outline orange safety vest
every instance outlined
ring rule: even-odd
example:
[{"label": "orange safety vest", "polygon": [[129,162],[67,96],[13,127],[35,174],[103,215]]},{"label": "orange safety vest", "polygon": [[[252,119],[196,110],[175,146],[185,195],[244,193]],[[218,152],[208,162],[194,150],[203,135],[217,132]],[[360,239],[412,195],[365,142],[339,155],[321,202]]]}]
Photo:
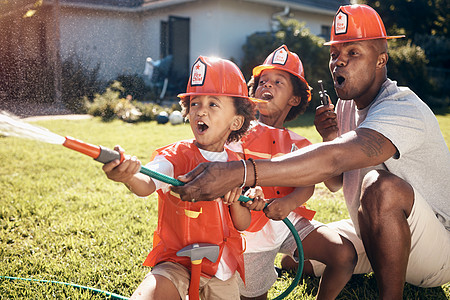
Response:
[{"label": "orange safety vest", "polygon": [[[245,159],[251,158],[258,159],[269,159],[283,155],[312,144],[309,140],[285,128],[281,129],[265,126],[258,123],[242,140],[242,145]],[[256,232],[262,229],[269,220],[265,215],[263,211],[251,211],[252,217],[251,225],[245,230],[251,232]],[[262,187],[265,199],[279,198],[283,197],[291,193],[296,188],[290,187]],[[313,218],[316,212],[308,209],[303,205],[296,208],[294,212],[310,220]]]},{"label": "orange safety vest", "polygon": [[[178,257],[176,252],[193,243],[212,243],[220,246],[219,258],[213,263],[207,259],[203,259],[202,266],[202,276],[211,277],[216,274],[219,262],[222,257],[225,244],[230,251],[226,251],[226,261],[232,272],[238,271],[243,279],[244,277],[243,246],[241,234],[235,229],[227,206],[225,206],[221,217],[218,201],[203,201],[194,203],[182,201],[178,195],[170,191],[166,192],[158,190],[158,223],[153,238],[153,249],[147,257],[143,265],[148,266],[153,266],[162,261],[169,261],[179,263],[189,269],[191,268],[191,262],[189,257]],[[185,140],[157,149],[153,154],[152,159],[157,155],[162,155],[173,165],[175,178],[192,170],[200,163],[207,162],[193,142],[193,140]],[[234,152],[227,150],[228,160],[236,160],[240,158]]]}]

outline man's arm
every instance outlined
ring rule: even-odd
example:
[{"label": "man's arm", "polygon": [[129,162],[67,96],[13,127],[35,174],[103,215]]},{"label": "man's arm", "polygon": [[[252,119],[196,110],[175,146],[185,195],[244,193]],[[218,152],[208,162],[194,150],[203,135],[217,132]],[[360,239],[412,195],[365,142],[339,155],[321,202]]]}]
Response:
[{"label": "man's arm", "polygon": [[[396,152],[395,146],[381,134],[371,129],[362,128],[347,133],[332,141],[308,146],[280,157],[269,160],[256,160],[256,173],[251,162],[247,162],[248,168],[246,186],[252,186],[255,182],[255,173],[257,176],[257,185],[264,186],[291,186],[296,187],[313,185],[350,170],[363,168],[380,164],[393,156]],[[188,184],[178,187],[172,187],[173,191],[179,194],[184,201],[198,200],[211,200],[223,195],[228,191],[242,184],[243,172],[242,162],[237,162],[200,164],[197,168],[185,175],[177,178]]]}]

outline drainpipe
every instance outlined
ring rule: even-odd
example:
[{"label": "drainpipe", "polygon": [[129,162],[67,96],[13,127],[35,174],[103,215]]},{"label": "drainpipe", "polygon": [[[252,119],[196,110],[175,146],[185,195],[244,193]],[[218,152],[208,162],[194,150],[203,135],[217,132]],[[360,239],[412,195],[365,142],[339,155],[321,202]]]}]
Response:
[{"label": "drainpipe", "polygon": [[290,10],[289,6],[285,6],[283,11],[282,12],[278,12],[273,14],[271,20],[271,28],[273,32],[277,31],[279,28],[280,23],[279,18],[286,17],[289,15],[290,11]]}]

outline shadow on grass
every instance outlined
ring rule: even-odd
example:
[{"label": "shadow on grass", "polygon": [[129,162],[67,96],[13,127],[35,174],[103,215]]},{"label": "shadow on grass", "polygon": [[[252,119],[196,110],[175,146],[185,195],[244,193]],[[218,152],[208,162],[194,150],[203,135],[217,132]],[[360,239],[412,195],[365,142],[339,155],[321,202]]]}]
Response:
[{"label": "shadow on grass", "polygon": [[[336,299],[339,300],[357,300],[378,299],[379,297],[376,280],[373,273],[367,274],[354,274]],[[421,300],[425,299],[442,300],[448,300],[448,299],[442,286],[430,288],[422,288],[406,283],[404,288],[403,299],[406,300]],[[300,282],[304,281],[304,287],[306,294],[313,296],[317,294],[320,278],[308,276],[304,276]],[[289,272],[283,271],[283,276],[294,278],[295,276],[295,272]]]}]

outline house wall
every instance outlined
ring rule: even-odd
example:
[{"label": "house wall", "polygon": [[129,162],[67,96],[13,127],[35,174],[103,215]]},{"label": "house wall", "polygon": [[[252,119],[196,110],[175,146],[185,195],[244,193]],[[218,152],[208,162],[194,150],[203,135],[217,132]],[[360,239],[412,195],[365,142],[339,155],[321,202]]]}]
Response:
[{"label": "house wall", "polygon": [[[215,1],[207,0],[204,0],[178,6],[175,8],[159,14],[156,13],[152,16],[167,20],[169,15],[173,15],[177,16],[190,18],[191,25],[190,48],[190,64],[192,64],[199,55],[203,55],[218,56],[224,58],[232,58],[239,64],[243,56],[242,47],[245,43],[248,36],[259,31],[271,31],[271,22],[273,14],[283,11],[283,8],[278,8],[266,5],[260,5],[253,3],[237,0],[221,0]],[[329,15],[323,15],[301,12],[297,10],[291,10],[292,16],[302,22],[306,22],[306,26],[310,29],[313,34],[320,34],[322,24],[330,27],[335,13],[331,11]]]},{"label": "house wall", "polygon": [[76,55],[86,62],[86,66],[93,67],[100,63],[100,75],[102,79],[107,80],[112,79],[121,74],[134,74],[145,62],[141,61],[142,53],[142,45],[141,38],[143,30],[139,16],[137,14],[87,10],[74,9],[72,8],[61,10],[60,24],[61,48],[61,56],[63,60],[73,55]]},{"label": "house wall", "polygon": [[[121,74],[142,74],[145,66],[145,58],[160,59],[160,24],[162,20],[167,21],[169,16],[190,18],[190,66],[199,55],[218,56],[224,58],[231,58],[239,64],[243,56],[242,46],[245,44],[247,36],[258,31],[270,31],[272,14],[283,11],[283,7],[276,7],[239,0],[200,0],[158,9],[139,12],[120,12],[102,11],[90,9],[61,8],[61,54],[63,59],[75,53],[87,60],[92,67],[101,62],[100,76],[104,79],[112,79]],[[330,12],[328,16],[291,10],[291,15],[300,21],[304,21],[313,34],[320,35],[321,25],[331,25],[334,12]]]}]

